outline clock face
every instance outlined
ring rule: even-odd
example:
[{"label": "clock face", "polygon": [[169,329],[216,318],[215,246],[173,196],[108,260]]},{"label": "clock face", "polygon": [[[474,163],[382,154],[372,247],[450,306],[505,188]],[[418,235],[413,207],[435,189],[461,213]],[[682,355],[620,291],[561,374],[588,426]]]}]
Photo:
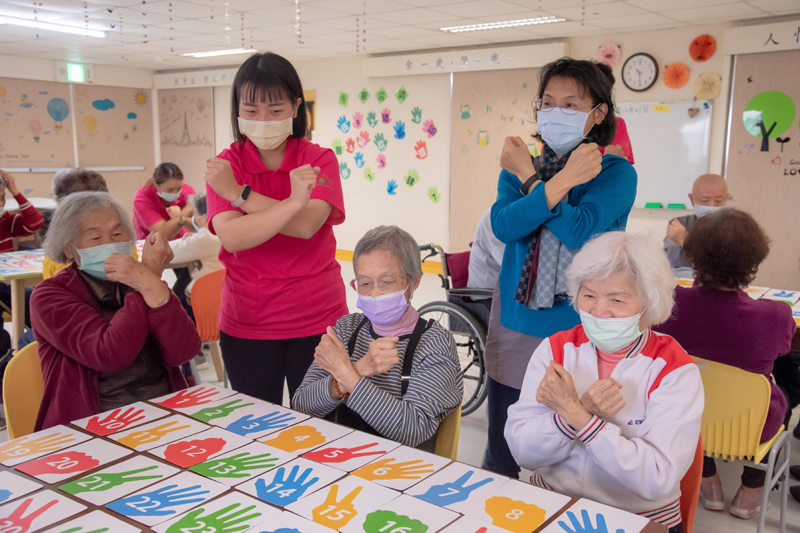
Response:
[{"label": "clock face", "polygon": [[622,70],[623,83],[632,91],[641,92],[647,90],[655,84],[658,76],[658,66],[656,60],[648,54],[641,53],[633,55],[626,60]]}]

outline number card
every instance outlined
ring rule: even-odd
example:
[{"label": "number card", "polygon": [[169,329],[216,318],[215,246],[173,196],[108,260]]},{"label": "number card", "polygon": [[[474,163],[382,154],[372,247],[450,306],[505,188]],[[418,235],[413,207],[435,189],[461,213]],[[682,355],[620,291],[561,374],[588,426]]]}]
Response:
[{"label": "number card", "polygon": [[256,477],[295,458],[292,454],[271,447],[261,443],[255,442],[191,467],[189,470],[229,486],[233,486]]},{"label": "number card", "polygon": [[4,471],[0,473],[0,503],[8,502],[42,488],[42,485],[31,480],[26,479],[11,472]]},{"label": "number card", "polygon": [[196,465],[212,457],[246,445],[252,442],[251,440],[219,428],[213,428],[192,436],[152,450],[148,453],[181,467],[186,468]]},{"label": "number card", "polygon": [[361,516],[398,497],[398,493],[392,490],[368,482],[352,476],[347,476],[336,482],[309,495],[290,505],[286,509],[306,518],[316,523],[338,531],[356,517]]},{"label": "number card", "polygon": [[744,290],[751,298],[757,300],[764,296],[769,290],[769,288],[763,287],[746,287]]},{"label": "number card", "polygon": [[328,445],[307,453],[302,456],[316,462],[322,463],[347,472],[355,470],[397,448],[400,444],[392,441],[364,433],[358,432],[353,432],[342,438],[332,442]]},{"label": "number card", "polygon": [[147,423],[168,416],[170,412],[144,402],[137,402],[128,406],[105,412],[98,415],[71,422],[76,426],[100,436],[104,436]]},{"label": "number card", "polygon": [[490,520],[493,525],[515,533],[529,533],[537,528],[571,501],[570,497],[566,496],[515,480],[511,480],[485,498],[483,503],[476,505],[465,513],[469,516],[473,516],[486,520]]},{"label": "number card", "polygon": [[174,416],[154,422],[114,435],[113,439],[119,443],[138,451],[146,451],[164,444],[178,440],[200,432],[208,428],[208,426],[185,416],[175,415]]},{"label": "number card", "polygon": [[80,443],[93,438],[88,434],[60,425],[0,444],[0,463],[6,466],[14,466]]},{"label": "number card", "polygon": [[766,299],[784,302],[791,306],[795,305],[800,299],[800,291],[791,291],[775,289],[772,289],[765,294],[761,299]]},{"label": "number card", "polygon": [[103,533],[107,532],[114,533],[141,533],[141,529],[132,525],[117,519],[102,511],[96,510],[49,530],[48,533]]},{"label": "number card", "polygon": [[24,532],[33,532],[82,512],[87,507],[50,490],[43,490],[0,507],[0,531],[9,533]]},{"label": "number card", "polygon": [[384,504],[366,514],[360,515],[342,529],[342,533],[422,533],[438,531],[458,518],[459,514],[409,496],[402,495]]},{"label": "number card", "polygon": [[228,490],[227,486],[212,481],[190,472],[183,472],[173,477],[126,497],[107,504],[107,508],[140,523],[149,526],[154,526],[198,506]]},{"label": "number card", "polygon": [[633,514],[589,500],[581,499],[572,506],[556,520],[545,528],[541,533],[563,533],[567,531],[603,531],[629,533],[636,533],[642,531],[649,522],[647,518]]},{"label": "number card", "polygon": [[465,514],[477,507],[483,508],[485,497],[492,492],[497,490],[510,481],[507,477],[471,467],[461,463],[452,463],[452,464],[404,492],[432,504]]},{"label": "number card", "polygon": [[212,501],[167,522],[160,524],[153,529],[156,533],[177,532],[213,532],[244,531],[279,515],[282,511],[243,494],[236,492],[232,492]]},{"label": "number card", "polygon": [[145,456],[140,455],[60,486],[59,489],[97,506],[101,506],[165,479],[179,472],[180,470]]},{"label": "number card", "polygon": [[342,426],[320,419],[312,417],[304,421],[263,438],[261,442],[286,452],[301,454],[316,448],[353,432],[353,429]]},{"label": "number card", "polygon": [[93,439],[77,446],[18,465],[17,470],[36,478],[48,484],[54,484],[121,458],[134,452],[120,446],[98,439]]},{"label": "number card", "polygon": [[[489,522],[478,520],[472,517],[462,515],[460,519],[450,525],[441,531],[441,533],[509,533],[505,530],[494,526]],[[564,533],[566,532],[560,531],[558,533]]]},{"label": "number card", "polygon": [[352,472],[352,475],[380,485],[401,491],[405,490],[418,483],[449,464],[451,460],[405,446],[400,446],[377,460],[362,467]]},{"label": "number card", "polygon": [[796,305],[792,307],[792,315],[795,321],[797,326],[800,327],[800,305]]},{"label": "number card", "polygon": [[278,507],[285,507],[297,501],[303,496],[312,493],[318,489],[333,482],[342,477],[344,473],[333,468],[315,463],[301,458],[297,458],[257,478],[249,480],[237,486],[236,489],[249,494]]},{"label": "number card", "polygon": [[194,418],[226,429],[237,434],[253,439],[257,439],[269,434],[297,423],[308,418],[310,416],[244,395],[236,395],[214,405],[191,413]]},{"label": "number card", "polygon": [[184,390],[151,400],[150,402],[166,408],[175,410],[181,412],[194,412],[198,407],[236,394],[235,391],[213,385],[205,384],[201,384]]},{"label": "number card", "polygon": [[250,529],[247,533],[330,533],[330,529],[316,524],[289,512],[284,512],[279,515],[266,521],[254,528]]}]

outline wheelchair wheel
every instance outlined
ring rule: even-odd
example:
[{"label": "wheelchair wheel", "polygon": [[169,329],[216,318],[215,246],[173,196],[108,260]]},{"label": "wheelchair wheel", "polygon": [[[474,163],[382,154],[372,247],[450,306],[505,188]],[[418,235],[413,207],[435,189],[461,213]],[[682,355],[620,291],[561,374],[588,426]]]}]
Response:
[{"label": "wheelchair wheel", "polygon": [[485,371],[483,358],[486,340],[485,328],[475,319],[471,313],[463,308],[448,302],[440,301],[423,305],[418,311],[420,316],[425,319],[435,319],[446,329],[451,332],[455,340],[459,359],[462,371],[464,392],[462,403],[462,417],[470,414],[482,404],[487,394],[486,385],[487,377]]}]

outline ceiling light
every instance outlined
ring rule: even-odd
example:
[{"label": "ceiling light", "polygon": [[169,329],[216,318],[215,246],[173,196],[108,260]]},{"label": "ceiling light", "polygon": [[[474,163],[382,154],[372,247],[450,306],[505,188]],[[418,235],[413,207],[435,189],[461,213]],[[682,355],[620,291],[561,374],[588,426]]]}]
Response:
[{"label": "ceiling light", "polygon": [[91,37],[103,38],[107,35],[103,31],[91,30],[84,28],[55,23],[51,23],[0,15],[0,24],[7,24],[53,31],[73,34]]},{"label": "ceiling light", "polygon": [[441,31],[454,33],[504,28],[562,22],[566,21],[566,19],[552,16],[534,18],[490,23],[440,28]]},{"label": "ceiling light", "polygon": [[218,50],[214,51],[198,52],[186,53],[182,56],[188,56],[197,58],[210,57],[229,55],[239,54],[246,53],[255,53],[258,51],[253,49],[237,48],[238,49]]}]

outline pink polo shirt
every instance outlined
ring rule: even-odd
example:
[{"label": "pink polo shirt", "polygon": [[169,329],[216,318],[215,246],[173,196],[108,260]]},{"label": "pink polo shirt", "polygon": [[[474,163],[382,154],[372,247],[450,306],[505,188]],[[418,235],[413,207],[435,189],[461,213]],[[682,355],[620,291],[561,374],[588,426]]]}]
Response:
[{"label": "pink polo shirt", "polygon": [[[235,142],[217,156],[230,161],[237,183],[250,185],[253,191],[276,200],[285,200],[291,193],[290,171],[306,164],[320,167],[319,179],[310,199],[321,199],[332,205],[330,216],[317,233],[308,240],[279,234],[257,247],[233,253],[221,248],[220,260],[227,269],[222,291],[219,329],[231,336],[250,339],[290,339],[322,334],[348,311],[339,263],[335,259],[336,243],[332,227],[345,221],[345,212],[337,158],[331,149],[323,148],[304,139],[289,138],[281,166],[275,171],[267,170],[251,140],[241,144]],[[209,228],[214,234],[213,218],[218,213],[237,209],[207,186]]]},{"label": "pink polo shirt", "polygon": [[[134,224],[137,234],[137,239],[144,239],[148,236],[150,232],[149,228],[160,221],[169,221],[170,217],[167,212],[167,208],[158,194],[157,188],[154,184],[150,183],[137,191],[134,198]],[[195,190],[189,185],[183,182],[180,194],[177,200],[168,205],[173,206],[177,206],[182,209],[186,207],[188,203],[188,196],[195,194]],[[185,228],[181,228],[177,235],[170,240],[180,239],[184,234],[190,233]]]}]

